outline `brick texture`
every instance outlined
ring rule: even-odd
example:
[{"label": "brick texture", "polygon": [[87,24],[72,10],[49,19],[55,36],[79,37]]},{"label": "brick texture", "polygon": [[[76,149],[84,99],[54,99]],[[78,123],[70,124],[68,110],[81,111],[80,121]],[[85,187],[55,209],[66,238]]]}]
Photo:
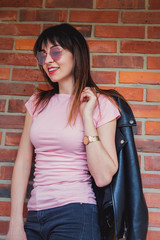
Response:
[{"label": "brick texture", "polygon": [[0,35],[5,35],[22,36],[36,36],[40,34],[40,25],[38,24],[30,24],[32,25],[26,24],[15,24],[9,23],[11,24],[4,23],[0,23]]},{"label": "brick texture", "polygon": [[122,83],[129,83],[140,84],[144,84],[159,85],[160,83],[160,74],[156,72],[132,72],[124,71],[120,71],[119,76],[119,82]]},{"label": "brick texture", "polygon": [[59,22],[58,21],[62,22],[67,21],[67,10],[21,10],[20,15],[20,20],[23,21],[55,21]]},{"label": "brick texture", "polygon": [[46,7],[57,8],[92,8],[93,6],[93,0],[86,0],[88,1],[84,0],[79,1],[77,0],[46,0]]},{"label": "brick texture", "polygon": [[147,101],[150,102],[160,102],[160,89],[147,89]]},{"label": "brick texture", "polygon": [[154,41],[122,41],[121,44],[121,52],[124,53],[141,53],[156,54],[160,53],[160,42]]},{"label": "brick texture", "polygon": [[160,122],[156,121],[146,121],[145,126],[145,130],[146,134],[151,135],[160,135]]},{"label": "brick texture", "polygon": [[22,39],[24,38],[20,39],[22,38],[16,40],[16,50],[33,50],[33,49],[36,39]]},{"label": "brick texture", "polygon": [[147,64],[148,69],[160,69],[160,57],[148,57],[148,66]]},{"label": "brick texture", "polygon": [[149,9],[160,9],[160,1],[158,0],[149,0]]},{"label": "brick texture", "polygon": [[[158,156],[146,156],[145,159],[145,170],[150,171],[160,171],[160,157]],[[157,201],[160,196],[158,194],[154,194],[157,196]],[[153,202],[149,203],[152,204],[152,203]]]},{"label": "brick texture", "polygon": [[159,39],[160,37],[160,27],[155,27],[149,26],[148,29],[148,38],[155,39]]},{"label": "brick texture", "polygon": [[16,21],[17,19],[17,11],[9,11],[4,10],[0,11],[0,20],[5,21]]},{"label": "brick texture", "polygon": [[[102,89],[114,89],[120,92],[126,99],[129,103],[136,118],[137,126],[133,128],[138,154],[143,186],[146,200],[149,210],[149,228],[147,240],[160,240],[160,141],[159,137],[160,133],[160,32],[160,0],[154,0],[59,0],[1,0],[0,5],[0,119],[0,231],[0,240],[5,238],[8,229],[10,210],[10,186],[14,162],[15,161],[24,123],[26,109],[24,105],[28,98],[33,94],[37,87],[45,90],[49,89],[41,73],[38,68],[36,59],[33,55],[33,48],[36,40],[41,31],[51,26],[61,23],[68,22],[81,32],[86,39],[90,50],[90,56],[91,74],[95,82]],[[32,174],[27,189],[26,202],[24,208],[24,217],[27,217],[27,199],[29,198],[32,187]]]},{"label": "brick texture", "polygon": [[160,22],[160,12],[141,12],[137,11],[139,12],[123,12],[122,15],[122,22],[125,23],[132,24],[130,23],[139,24],[159,24]]},{"label": "brick texture", "polygon": [[73,22],[89,22],[110,23],[117,23],[118,21],[118,12],[116,11],[71,11],[70,17],[70,21]]},{"label": "brick texture", "polygon": [[140,1],[134,0],[127,1],[121,0],[97,0],[97,8],[110,8],[127,9],[141,9],[145,8],[145,0],[138,0]]},{"label": "brick texture", "polygon": [[10,38],[1,38],[0,41],[0,49],[7,50],[12,50],[13,48],[14,40]]},{"label": "brick texture", "polygon": [[111,67],[118,68],[143,68],[143,58],[139,56],[117,56],[99,55],[95,55],[97,56],[93,56],[93,67],[102,68],[113,68]]},{"label": "brick texture", "polygon": [[144,38],[145,34],[145,28],[142,26],[107,26],[99,25],[95,27],[95,36],[97,37],[114,38]]},{"label": "brick texture", "polygon": [[112,53],[117,52],[117,42],[115,41],[107,41],[103,40],[105,41],[101,40],[103,41],[93,40],[89,40],[87,41],[89,48],[90,52],[97,52],[106,53],[104,52],[108,53]]},{"label": "brick texture", "polygon": [[1,0],[0,5],[0,7],[18,7],[16,8],[23,7],[42,7],[43,0],[29,0],[25,1],[21,0],[11,0],[13,1],[7,0]]},{"label": "brick texture", "polygon": [[8,79],[9,77],[10,69],[8,68],[0,68],[0,79]]}]

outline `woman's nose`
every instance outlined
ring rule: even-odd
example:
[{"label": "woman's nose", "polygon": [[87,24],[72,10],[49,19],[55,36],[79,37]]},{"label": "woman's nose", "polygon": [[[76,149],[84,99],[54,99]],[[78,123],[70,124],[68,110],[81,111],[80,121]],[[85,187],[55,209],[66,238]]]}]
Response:
[{"label": "woman's nose", "polygon": [[50,53],[47,53],[46,57],[45,62],[46,63],[54,62],[54,60],[51,56]]}]

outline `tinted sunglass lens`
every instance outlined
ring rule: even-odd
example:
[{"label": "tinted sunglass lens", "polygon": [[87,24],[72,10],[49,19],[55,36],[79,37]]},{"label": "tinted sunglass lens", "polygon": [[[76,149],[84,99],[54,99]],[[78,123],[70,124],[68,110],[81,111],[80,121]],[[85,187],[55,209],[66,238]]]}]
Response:
[{"label": "tinted sunglass lens", "polygon": [[61,50],[58,48],[54,48],[50,50],[50,54],[52,58],[52,59],[56,61],[60,59],[61,55]]},{"label": "tinted sunglass lens", "polygon": [[39,64],[42,65],[45,63],[46,58],[46,54],[42,52],[38,52],[36,57]]}]

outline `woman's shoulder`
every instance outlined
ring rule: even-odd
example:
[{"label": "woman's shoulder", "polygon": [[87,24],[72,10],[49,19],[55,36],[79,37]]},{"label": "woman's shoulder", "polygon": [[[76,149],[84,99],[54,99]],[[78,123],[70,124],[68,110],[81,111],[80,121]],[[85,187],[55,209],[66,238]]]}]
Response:
[{"label": "woman's shoulder", "polygon": [[100,105],[103,104],[108,104],[106,103],[110,104],[110,103],[116,106],[116,104],[113,98],[104,94],[99,94],[98,97],[98,101]]}]

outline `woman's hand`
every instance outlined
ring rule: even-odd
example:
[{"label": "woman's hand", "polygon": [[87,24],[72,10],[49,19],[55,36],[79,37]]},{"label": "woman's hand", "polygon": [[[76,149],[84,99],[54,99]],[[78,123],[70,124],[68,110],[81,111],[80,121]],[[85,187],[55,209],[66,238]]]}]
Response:
[{"label": "woman's hand", "polygon": [[83,120],[84,120],[89,117],[89,118],[91,117],[92,118],[93,111],[97,103],[97,97],[96,92],[94,88],[86,87],[81,94],[80,101],[81,102],[80,105],[80,113]]}]

